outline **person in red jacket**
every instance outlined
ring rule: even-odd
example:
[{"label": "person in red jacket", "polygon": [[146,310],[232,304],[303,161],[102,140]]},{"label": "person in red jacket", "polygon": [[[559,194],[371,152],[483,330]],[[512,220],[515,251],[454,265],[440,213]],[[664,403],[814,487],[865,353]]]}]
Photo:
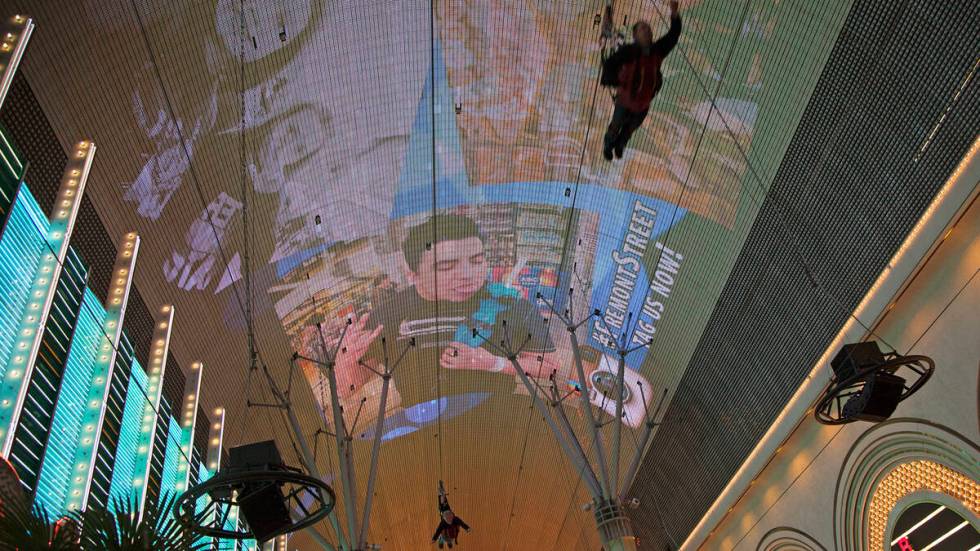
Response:
[{"label": "person in red jacket", "polygon": [[[442,518],[432,538],[432,543],[438,543],[438,547],[442,549],[446,543],[451,550],[457,542],[460,527],[469,533],[470,527],[450,510],[446,509],[441,514]],[[440,508],[442,508],[442,500],[440,500]]]},{"label": "person in red jacket", "polygon": [[613,117],[605,134],[603,153],[606,160],[622,157],[623,151],[633,134],[642,124],[648,112],[651,101],[660,90],[662,84],[661,63],[676,45],[681,31],[681,22],[677,1],[671,1],[671,21],[668,33],[655,42],[652,39],[652,28],[648,22],[640,21],[633,25],[632,31],[634,42],[619,49],[603,63],[602,85],[617,87]]}]

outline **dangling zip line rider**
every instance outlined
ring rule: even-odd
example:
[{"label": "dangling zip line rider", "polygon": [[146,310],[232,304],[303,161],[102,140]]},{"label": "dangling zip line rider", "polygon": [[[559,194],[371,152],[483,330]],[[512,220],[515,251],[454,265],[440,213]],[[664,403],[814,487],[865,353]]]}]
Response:
[{"label": "dangling zip line rider", "polygon": [[[661,64],[677,44],[682,27],[677,0],[670,2],[670,26],[667,34],[654,42],[652,38],[652,28],[649,22],[641,20],[635,23],[632,28],[633,42],[621,47],[603,62],[601,85],[616,88],[614,113],[604,137],[603,157],[610,162],[614,157],[622,158],[623,152],[634,132],[641,126],[647,115],[650,104],[661,88],[662,84]],[[612,33],[612,7],[610,3],[606,8],[603,26],[603,37],[609,39]]]}]

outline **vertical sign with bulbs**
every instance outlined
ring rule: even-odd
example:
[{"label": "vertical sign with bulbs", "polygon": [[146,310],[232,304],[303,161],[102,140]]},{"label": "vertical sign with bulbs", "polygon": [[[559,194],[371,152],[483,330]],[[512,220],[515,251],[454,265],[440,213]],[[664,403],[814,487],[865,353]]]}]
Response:
[{"label": "vertical sign with bulbs", "polygon": [[141,513],[146,499],[152,455],[158,420],[158,414],[162,393],[163,380],[167,363],[174,313],[174,305],[163,305],[156,319],[152,338],[147,383],[147,398],[141,418],[138,444],[136,450],[136,468],[133,481],[133,495],[136,499]]},{"label": "vertical sign with bulbs", "polygon": [[183,408],[180,419],[181,434],[180,447],[181,452],[178,456],[177,469],[177,482],[174,489],[178,492],[186,491],[189,481],[190,469],[190,459],[193,452],[194,430],[197,416],[199,392],[202,378],[203,366],[201,362],[193,362],[186,380],[184,392]]},{"label": "vertical sign with bulbs", "polygon": [[[223,442],[224,420],[225,413],[223,408],[219,407],[213,411],[209,433],[207,453],[205,460],[205,468],[206,474],[201,477],[201,483],[217,475],[220,468],[221,456]],[[229,511],[229,515],[225,519],[225,526],[222,528],[231,529],[235,529],[236,522],[229,525],[232,511]],[[204,520],[204,524],[209,524],[214,521],[215,510],[210,510],[207,516]],[[208,504],[210,498],[207,496],[202,496],[198,502],[202,507]]]},{"label": "vertical sign with bulbs", "polygon": [[214,410],[212,422],[209,432],[208,450],[206,467],[209,478],[215,476],[220,468],[221,455],[223,443],[223,437],[225,413],[224,408],[219,407]]},{"label": "vertical sign with bulbs", "polygon": [[8,19],[0,30],[4,34],[0,38],[0,84],[0,107],[2,105],[11,85],[16,72],[34,28],[33,20],[23,15],[14,15]]},{"label": "vertical sign with bulbs", "polygon": [[49,230],[45,240],[48,248],[42,254],[31,284],[29,298],[20,319],[17,335],[9,358],[0,358],[0,375],[0,456],[8,457],[13,443],[15,430],[27,392],[28,385],[41,342],[62,267],[68,250],[69,240],[73,230],[96,149],[95,144],[90,141],[82,141],[75,146],[68,161],[50,218]]},{"label": "vertical sign with bulbs", "polygon": [[66,503],[67,511],[85,509],[93,475],[94,463],[98,446],[113,369],[133,276],[140,240],[136,233],[132,232],[125,235],[119,248],[113,270],[105,307],[107,314],[85,405],[79,439],[76,445],[70,485]]}]

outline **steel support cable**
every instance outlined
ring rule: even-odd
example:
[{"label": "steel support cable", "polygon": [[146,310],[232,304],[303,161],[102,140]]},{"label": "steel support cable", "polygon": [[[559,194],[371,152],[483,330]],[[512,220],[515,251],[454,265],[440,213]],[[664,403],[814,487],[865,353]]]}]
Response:
[{"label": "steel support cable", "polygon": [[[662,258],[664,250],[668,248],[668,243],[677,213],[680,208],[701,149],[706,132],[713,113],[718,112],[718,117],[722,116],[715,105],[714,98],[719,92],[721,85],[724,81],[737,43],[737,34],[732,40],[725,63],[715,88],[714,94],[710,94],[702,85],[704,94],[711,102],[713,109],[706,117],[702,127],[677,200],[674,204],[670,219],[662,240],[663,246],[659,250],[655,261],[650,266],[648,270],[648,284],[641,297],[644,301],[652,288],[655,271]],[[627,347],[632,338],[639,320],[640,316],[636,316],[631,329],[628,322],[623,336],[628,338],[625,343]],[[741,16],[740,27],[744,22],[751,0],[747,0]],[[676,48],[681,49],[680,43]]]},{"label": "steel support cable", "polygon": [[[708,113],[703,124],[686,174],[673,209],[662,240],[663,246],[659,248],[656,259],[648,268],[648,284],[641,297],[644,301],[651,290],[654,279],[654,273],[662,258],[664,250],[668,248],[668,244],[677,214],[680,209],[696,162],[698,158],[712,113]],[[614,497],[620,495],[619,464],[621,459],[619,446],[621,446],[618,435],[621,431],[621,424],[617,424],[613,447],[611,451],[613,466],[612,493]],[[621,337],[620,346],[625,349],[629,348],[640,316],[636,316],[631,329],[628,323]],[[728,70],[738,37],[734,37],[728,52],[725,64],[715,90],[717,94]],[[623,381],[622,377],[617,377],[617,396],[621,396],[623,391]],[[745,3],[741,18],[743,22],[748,10],[751,0]],[[622,411],[621,399],[617,399],[617,412]],[[635,440],[636,436],[632,430],[628,431]],[[617,416],[617,423],[622,423]],[[629,490],[623,487],[622,491]]]},{"label": "steel support cable", "polygon": [[[188,168],[195,191],[203,208],[203,214],[211,230],[215,240],[215,244],[222,263],[226,267],[230,265],[221,242],[220,236],[212,218],[211,212],[207,208],[208,204],[204,196],[197,173],[188,148],[186,139],[179,124],[174,124],[175,128]],[[135,0],[130,1],[148,56],[155,75],[160,85],[162,94],[170,117],[177,121],[176,112],[161,72],[157,58],[153,49],[144,23]],[[232,281],[230,285],[240,312],[246,318],[246,311],[243,300],[236,281]],[[272,426],[267,415],[265,421],[271,430]],[[246,381],[249,376],[246,370]],[[270,435],[276,431],[270,430]]]},{"label": "steel support cable", "polygon": [[[826,289],[818,282],[804,259],[801,251],[798,245],[792,240],[786,240],[798,255],[800,263],[813,283],[815,288],[818,288],[842,309],[848,312],[848,317],[854,319],[868,334],[877,338],[887,346],[897,353],[897,348],[887,342],[876,332],[874,328],[881,324],[880,322],[871,327],[864,323],[849,310],[848,310]],[[743,150],[740,147],[739,150],[756,179],[756,183],[761,191],[765,192],[761,185],[761,179]],[[935,323],[945,310],[953,302],[951,301],[945,305],[943,309],[926,330],[927,333],[930,327]],[[787,235],[786,237],[791,237],[791,233],[785,225],[781,217],[778,221]],[[925,331],[912,345],[906,355],[910,353],[919,340],[924,336]],[[726,120],[726,128],[734,139],[734,135]],[[958,99],[958,94],[946,109],[950,109],[952,104]],[[760,205],[750,193],[749,197],[758,205]],[[891,25],[894,32],[895,23],[894,18]],[[970,279],[971,281],[978,273],[976,271]],[[957,296],[965,287],[965,286],[957,292]],[[773,197],[773,203],[776,204],[778,202]],[[972,78],[972,74],[966,79]],[[836,433],[831,438],[836,437]],[[735,144],[738,144],[737,139]],[[955,300],[955,295],[953,300]]]},{"label": "steel support cable", "polygon": [[[654,279],[654,273],[667,246],[672,229],[685,194],[706,133],[708,124],[711,118],[711,113],[709,113],[703,125],[683,182],[673,209],[662,241],[664,246],[659,249],[656,261],[652,263],[648,269],[648,285],[641,297],[644,301],[649,293]],[[615,496],[619,494],[619,467],[620,455],[618,435],[622,429],[620,424],[614,427],[616,430],[616,437],[611,451],[613,464],[611,465],[614,475],[611,483],[613,487],[612,492]],[[640,316],[636,316],[631,329],[628,323],[622,335],[620,345],[625,349],[629,348],[636,325],[639,321]],[[717,86],[720,87],[728,68],[737,38],[732,41],[722,74]],[[621,378],[617,377],[617,384],[618,394],[622,395],[623,383]],[[747,2],[741,18],[744,20],[749,2]],[[621,400],[618,400],[617,412],[621,411]]]},{"label": "steel support cable", "polygon": [[[565,513],[563,517],[562,522],[556,534],[556,538],[552,548],[556,549],[569,515],[572,510],[575,499],[583,482],[582,471],[580,469],[571,492],[568,503],[565,508]],[[587,453],[592,453],[594,450],[593,446],[590,442]]]},{"label": "steel support cable", "polygon": [[[431,144],[430,157],[432,213],[433,221],[438,212],[437,177],[436,138],[436,90],[435,67],[436,62],[435,43],[435,27],[436,23],[435,6],[435,0],[430,0],[430,73],[429,77],[430,109],[430,138]],[[434,364],[436,373],[437,395],[436,405],[437,411],[437,432],[439,471],[440,480],[444,480],[443,431],[443,425],[442,418],[443,410],[441,380],[441,366],[437,360]],[[438,270],[434,270],[433,275],[436,292],[435,310],[436,326],[439,326],[439,285]],[[437,223],[432,223],[432,237],[430,243],[434,264],[438,262],[436,245],[438,234]]]},{"label": "steel support cable", "polygon": [[[246,182],[245,106],[245,65],[244,61],[245,41],[245,15],[244,0],[240,0],[239,35],[240,117],[239,135],[240,157],[240,191],[242,198],[242,215],[243,237],[242,260],[244,265],[242,271],[245,290],[245,318],[249,368],[247,376],[244,398],[248,402],[252,376],[257,367],[256,358],[254,327],[252,316],[252,308],[253,296],[251,285],[251,270],[249,250],[249,220],[248,216],[249,204]],[[246,423],[238,423],[239,431],[236,441],[240,442]],[[250,412],[251,407],[246,407],[246,412]]]},{"label": "steel support cable", "polygon": [[[763,513],[758,516],[754,524],[745,531],[743,536],[733,544],[736,546],[750,534],[754,529],[779,502],[785,494],[795,486],[795,482],[806,473],[810,466],[819,458],[822,453],[837,437],[846,425],[839,425],[821,448],[798,473],[779,495],[766,509]],[[971,285],[976,277],[980,272],[978,268],[956,292],[927,326],[923,332],[914,340],[905,355],[909,355],[922,338],[928,333],[965,289]],[[874,325],[879,327],[884,321],[884,317]],[[804,419],[809,418],[807,415]]]},{"label": "steel support cable", "polygon": [[[683,47],[679,43],[677,47],[681,53],[686,65],[688,66],[698,85],[709,99],[713,112],[717,112],[721,121],[752,176],[747,180],[752,180],[764,197],[769,198],[768,191],[762,184],[762,178],[753,164],[744,148],[736,137],[734,131],[729,124],[727,119],[722,115],[717,105],[715,96],[710,95]],[[802,253],[801,247],[797,243],[792,233],[786,225],[782,216],[777,216],[776,220],[786,234],[792,249],[810,280],[814,283],[815,287],[819,289],[850,318],[854,319],[859,325],[894,351],[898,352],[892,345],[871,331],[867,325],[850,310],[817,279]],[[761,209],[761,201],[751,194],[747,196]],[[663,14],[654,2],[654,8],[662,21],[666,20]],[[772,198],[772,204],[778,206],[776,199]],[[748,0],[746,6],[752,1]]]},{"label": "steel support cable", "polygon": [[[254,336],[251,313],[251,278],[247,246],[248,248],[247,197],[244,181],[245,168],[244,163],[244,124],[245,120],[244,79],[244,8],[243,1],[240,5],[241,12],[240,17],[240,53],[242,62],[240,70],[242,103],[241,121],[242,125],[241,132],[243,224],[243,234],[245,245],[245,257],[246,267],[243,271],[243,277],[246,288],[246,299],[244,307],[237,283],[233,280],[230,284],[237,304],[248,325],[249,354],[245,390],[243,398],[246,404],[243,421],[239,423],[240,431],[245,429],[250,413],[248,405],[248,394],[250,387],[251,375],[255,368],[255,362],[261,362],[260,356],[254,348]],[[192,181],[202,206],[205,218],[211,228],[217,250],[223,264],[227,267],[229,263],[203,193],[183,132],[179,124],[174,124],[183,153],[187,162]],[[147,31],[134,0],[130,1],[156,77],[159,82],[170,117],[176,120],[176,112],[162,76],[156,56],[150,43]],[[274,434],[269,416],[263,416],[270,434]],[[289,434],[290,428],[287,423],[285,430]]]},{"label": "steel support cable", "polygon": [[[595,109],[601,77],[601,67],[594,83],[586,129],[582,147],[579,157],[579,163],[573,188],[571,192],[572,196],[572,204],[568,209],[569,213],[564,233],[562,249],[559,259],[558,267],[560,273],[565,265],[569,239],[572,229],[572,225],[582,171],[592,129],[593,121],[595,117]],[[504,533],[505,542],[510,529],[514,506],[523,478],[523,469],[519,469],[512,500],[512,512],[508,519],[508,525]],[[522,446],[522,456],[521,463],[523,466],[528,439],[530,435],[530,423],[534,413],[533,405],[529,409],[525,429],[524,442]],[[552,295],[552,303],[556,301],[558,290],[557,286]],[[553,316],[549,316],[547,322],[550,327]],[[579,471],[579,484],[581,481],[582,469]],[[602,58],[602,53],[600,48],[600,63]],[[533,392],[537,394],[537,387]],[[535,400],[533,395],[529,398]],[[542,361],[539,365],[539,373]],[[604,0],[608,3],[611,0]],[[586,381],[582,381],[583,386]]]},{"label": "steel support cable", "polygon": [[[801,248],[796,242],[782,217],[778,217],[777,221],[785,234],[783,238],[791,247],[796,254],[801,265],[814,285],[818,289],[842,310],[846,312],[849,318],[853,319],[872,336],[876,337],[887,346],[897,353],[897,349],[880,336],[870,327],[857,317],[849,310],[828,290],[817,280],[802,254]],[[735,133],[729,125],[726,119],[722,116],[722,121],[727,131],[732,138],[739,152],[745,161],[753,178],[753,184],[765,195],[766,189],[761,185],[762,179],[740,143],[735,137]],[[749,193],[749,197],[756,205],[761,207],[760,202],[753,194]],[[685,53],[685,60],[693,73],[693,67]],[[772,197],[773,205],[779,206],[776,198]],[[714,111],[718,110],[712,97],[712,104]],[[704,89],[703,85],[695,72],[699,85]],[[894,30],[895,21],[893,20],[891,26]]]}]

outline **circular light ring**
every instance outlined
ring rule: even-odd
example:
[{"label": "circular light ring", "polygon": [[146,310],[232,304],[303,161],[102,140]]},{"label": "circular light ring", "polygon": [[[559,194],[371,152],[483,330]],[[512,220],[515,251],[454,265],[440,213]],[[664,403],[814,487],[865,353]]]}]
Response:
[{"label": "circular light ring", "polygon": [[901,370],[909,372],[909,377],[915,376],[915,381],[903,390],[898,402],[905,400],[921,388],[931,377],[935,369],[935,363],[931,358],[921,355],[901,356],[893,353],[886,356],[887,361],[882,365],[860,371],[848,378],[840,381],[833,381],[820,397],[814,410],[814,417],[818,422],[828,425],[840,425],[856,421],[857,419],[844,417],[842,412],[843,406],[841,399],[849,397],[860,392],[864,387],[868,378],[876,372],[886,372],[892,375]]},{"label": "circular light ring", "polygon": [[[307,513],[305,518],[297,520],[271,537],[300,530],[317,523],[327,516],[336,505],[336,497],[333,489],[321,480],[292,470],[264,470],[262,471],[245,471],[220,474],[184,492],[175,504],[176,518],[181,525],[203,536],[241,540],[254,538],[250,530],[228,530],[211,526],[204,526],[194,522],[195,509],[198,499],[216,493],[230,495],[247,485],[264,483],[281,485],[289,484],[299,488],[288,493],[286,499],[299,497],[304,491],[310,493],[319,504],[319,508]],[[208,507],[216,511],[219,506],[233,506],[231,501],[210,500]],[[221,518],[230,518],[229,514]]]}]

